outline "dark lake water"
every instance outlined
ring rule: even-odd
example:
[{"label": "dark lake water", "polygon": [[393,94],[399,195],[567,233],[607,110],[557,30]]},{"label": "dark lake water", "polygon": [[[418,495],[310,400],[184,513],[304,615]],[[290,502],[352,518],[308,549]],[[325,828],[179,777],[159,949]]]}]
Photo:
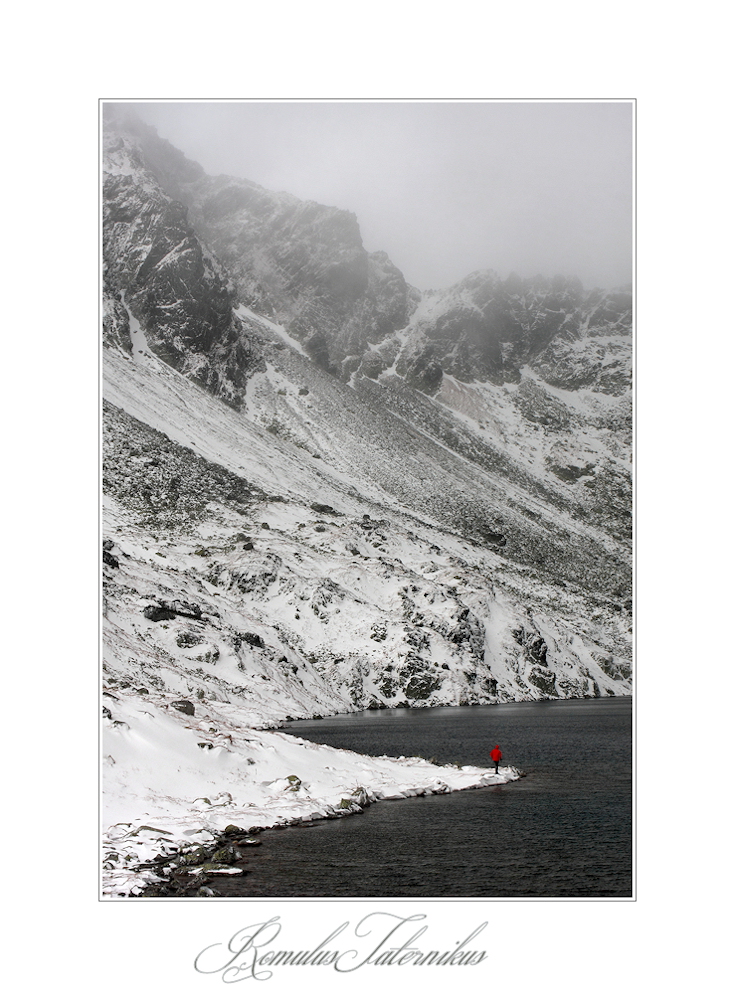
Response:
[{"label": "dark lake water", "polygon": [[312,741],[375,755],[437,757],[439,761],[488,766],[488,750],[498,741],[507,763],[526,771],[526,777],[510,784],[437,796],[373,803],[363,814],[302,827],[265,831],[259,837],[263,844],[248,853],[248,876],[216,882],[221,895],[287,897],[632,897],[632,718],[630,697],[453,708],[384,710],[288,724],[282,730]]}]

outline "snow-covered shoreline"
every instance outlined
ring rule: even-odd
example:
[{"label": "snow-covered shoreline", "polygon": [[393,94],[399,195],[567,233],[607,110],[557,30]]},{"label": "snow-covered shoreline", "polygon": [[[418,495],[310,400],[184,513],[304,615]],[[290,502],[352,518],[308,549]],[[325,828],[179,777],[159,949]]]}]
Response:
[{"label": "snow-covered shoreline", "polygon": [[338,818],[360,811],[371,802],[455,791],[516,780],[522,773],[513,767],[501,767],[500,773],[474,766],[437,765],[418,757],[404,758],[372,757],[311,742],[279,732],[239,726],[234,705],[212,704],[194,717],[168,705],[153,705],[149,699],[122,692],[115,695],[115,711],[104,719],[103,897],[133,897],[161,878],[150,870],[134,870],[160,856],[171,857],[171,868],[180,854],[198,845],[214,845],[229,825],[248,830],[272,828],[321,819]]}]

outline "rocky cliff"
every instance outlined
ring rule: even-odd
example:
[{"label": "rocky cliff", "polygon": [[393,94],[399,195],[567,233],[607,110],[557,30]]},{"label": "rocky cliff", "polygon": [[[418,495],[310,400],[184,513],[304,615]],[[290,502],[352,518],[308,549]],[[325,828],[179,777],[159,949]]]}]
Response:
[{"label": "rocky cliff", "polygon": [[427,297],[404,333],[393,358],[390,351],[384,353],[384,362],[391,362],[408,383],[427,392],[438,391],[445,373],[465,382],[519,383],[524,368],[529,365],[551,386],[569,389],[589,388],[615,396],[627,392],[630,385],[630,335],[632,319],[632,294],[624,292],[585,291],[578,280],[563,277],[523,279],[513,275],[503,281],[492,271],[474,273],[447,291]]},{"label": "rocky cliff", "polygon": [[104,164],[105,507],[106,681],[150,691],[150,697],[217,699],[236,705],[255,723],[383,705],[424,705],[621,694],[630,690],[631,578],[630,386],[631,300],[626,291],[585,290],[572,278],[523,279],[479,271],[448,290],[423,294],[410,287],[386,254],[365,251],[355,216],[229,177],[212,178],[139,121],[108,121]]},{"label": "rocky cliff", "polygon": [[135,134],[123,126],[106,131],[104,140],[103,241],[104,343],[130,354],[134,349],[134,333],[144,329],[147,347],[168,364],[185,373],[232,405],[238,405],[248,374],[257,369],[259,362],[232,311],[238,300],[233,283],[189,222],[187,207],[164,191]]},{"label": "rocky cliff", "polygon": [[[199,305],[173,315],[152,314],[148,317],[154,324],[168,319],[199,330],[200,346],[210,349],[212,340],[226,341],[232,297],[259,314],[284,325],[302,343],[313,360],[332,373],[348,377],[358,365],[369,344],[405,326],[420,297],[383,252],[368,253],[363,246],[356,217],[352,213],[267,190],[251,182],[226,176],[210,177],[137,119],[113,118],[108,122],[105,197],[105,230],[109,238],[109,259],[117,259],[125,242],[132,246],[150,245],[143,261],[133,255],[129,272],[142,284],[164,255],[176,253],[165,262],[171,272],[186,262],[183,282]],[[164,286],[148,297],[161,309],[177,301]],[[150,204],[145,208],[125,200],[134,186]],[[198,238],[210,246],[223,270],[209,259]],[[145,231],[154,227],[156,236],[143,239]]]}]

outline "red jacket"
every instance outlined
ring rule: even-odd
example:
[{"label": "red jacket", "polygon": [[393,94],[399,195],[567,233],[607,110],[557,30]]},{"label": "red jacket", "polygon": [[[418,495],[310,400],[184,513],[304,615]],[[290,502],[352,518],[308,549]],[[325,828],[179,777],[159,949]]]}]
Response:
[{"label": "red jacket", "polygon": [[499,745],[496,745],[490,752],[490,756],[493,761],[498,763],[502,758],[502,753],[500,750]]}]

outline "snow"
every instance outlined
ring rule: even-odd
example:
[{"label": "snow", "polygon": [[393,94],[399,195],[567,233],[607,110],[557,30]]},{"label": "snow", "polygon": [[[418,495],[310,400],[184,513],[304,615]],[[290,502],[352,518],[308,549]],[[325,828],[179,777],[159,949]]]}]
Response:
[{"label": "snow", "polygon": [[[282,462],[277,467],[271,462],[273,451],[279,445],[264,431],[259,431],[250,419],[227,412],[221,403],[201,390],[184,376],[162,363],[134,368],[110,352],[105,361],[105,398],[182,445],[193,448],[205,458],[251,478],[257,476],[265,488],[278,492],[288,492],[289,481],[310,479],[308,470],[300,467],[285,448]],[[318,491],[321,478],[314,472],[313,488]]]},{"label": "snow", "polygon": [[[555,432],[544,426],[521,418],[515,400],[521,386],[513,384],[497,385],[487,382],[464,383],[449,375],[444,376],[441,388],[435,398],[435,404],[449,410],[473,432],[504,452],[520,468],[524,468],[556,494],[574,495],[585,480],[582,476],[573,484],[561,481],[550,469],[551,464],[580,466],[608,461],[618,463],[626,472],[630,472],[630,449],[607,428],[595,426],[595,418],[618,411],[625,401],[589,389],[572,391],[556,388],[543,381],[530,367],[521,369],[522,380],[540,385],[545,397],[559,401],[569,413],[569,425]],[[545,505],[527,497],[524,503],[541,511],[545,510]],[[566,517],[567,527],[581,530],[579,522]],[[586,532],[601,541],[603,534],[587,527]]]},{"label": "snow", "polygon": [[148,872],[133,872],[134,866],[162,855],[173,855],[186,845],[211,842],[229,823],[245,829],[279,826],[360,812],[368,801],[444,793],[516,780],[520,775],[514,768],[501,768],[499,774],[477,767],[438,766],[419,758],[372,757],[317,744],[279,732],[257,730],[242,724],[246,713],[235,705],[212,702],[197,706],[195,716],[184,715],[161,698],[156,700],[120,690],[103,698],[111,716],[104,719],[103,892],[107,895],[134,895],[157,877]]},{"label": "snow", "polygon": [[307,352],[299,342],[289,334],[283,326],[272,321],[256,313],[244,305],[240,304],[234,311],[235,315],[243,319],[247,319],[267,328],[269,330],[274,333],[290,347],[298,353],[307,358],[308,356]]},{"label": "snow", "polygon": [[[630,640],[617,634],[612,618],[589,627],[591,607],[572,591],[556,592],[486,549],[469,550],[465,542],[428,521],[405,515],[382,491],[363,482],[361,497],[350,491],[350,476],[321,465],[216,400],[173,369],[136,366],[111,351],[105,365],[106,397],[175,440],[285,499],[259,504],[247,527],[229,511],[210,505],[211,518],[197,524],[195,538],[156,539],[131,528],[127,513],[106,501],[105,535],[115,538],[129,557],[121,562],[120,579],[134,594],[165,593],[196,602],[210,598],[228,629],[202,628],[201,645],[187,651],[175,647],[176,629],[145,622],[140,610],[122,601],[108,620],[116,632],[110,643],[130,661],[160,662],[167,681],[186,696],[186,671],[205,669],[216,696],[234,697],[226,685],[250,683],[249,697],[258,724],[276,724],[286,717],[351,710],[341,694],[352,671],[380,671],[408,651],[401,592],[421,591],[412,599],[417,615],[425,616],[426,662],[449,663],[451,675],[476,668],[468,650],[447,641],[446,634],[456,623],[460,599],[480,620],[487,636],[502,633],[502,640],[487,647],[486,665],[517,697],[513,675],[520,649],[512,638],[512,630],[533,625],[523,605],[554,609],[561,627],[553,634],[557,676],[591,677],[603,689],[624,695],[630,686],[611,681],[587,653],[587,645],[570,649],[570,637],[579,632],[595,648]],[[252,631],[255,625],[270,646],[297,666],[317,700],[305,700],[304,688],[283,698],[256,681],[264,673],[282,690],[283,684],[269,664],[239,663],[233,652],[231,630]],[[274,560],[275,582],[266,592],[245,596],[233,584],[237,574],[268,571],[262,553]],[[353,657],[330,676],[332,702],[323,701],[324,680],[312,670],[310,656],[328,669],[336,655]],[[332,504],[343,517],[325,516],[316,532],[311,500]],[[298,383],[270,370],[254,379],[293,389]],[[242,530],[253,537],[255,552],[246,557],[232,541]],[[368,535],[356,523],[365,515],[391,523]],[[439,694],[450,703],[464,694],[447,676]],[[208,558],[195,550],[210,545],[218,567],[218,580],[209,580]],[[385,641],[375,644],[370,635],[375,621],[389,622]],[[556,519],[591,536],[596,530],[558,512]],[[309,397],[275,396],[290,408]],[[259,412],[258,393],[252,384],[248,406]],[[328,594],[323,581],[334,581],[343,592]],[[359,681],[369,695],[375,679],[372,675]],[[271,715],[263,715],[262,703],[272,698]],[[149,685],[137,666],[132,671],[143,686]],[[447,599],[447,588],[458,588],[457,598]],[[217,663],[206,656],[219,648]],[[132,672],[122,658],[125,678]]]},{"label": "snow", "polygon": [[168,367],[150,350],[145,333],[140,323],[133,313],[125,300],[125,295],[122,291],[120,295],[121,301],[128,315],[130,335],[132,347],[132,359],[137,366],[147,367],[159,372]]},{"label": "snow", "polygon": [[[310,377],[308,395],[300,394],[307,362],[295,344],[248,381],[244,411],[237,413],[150,354],[142,331],[131,315],[134,363],[112,350],[105,359],[105,398],[172,440],[243,477],[271,496],[255,502],[246,519],[213,502],[192,536],[151,534],[136,523],[131,511],[111,498],[105,500],[105,537],[113,538],[121,564],[106,595],[106,650],[103,737],[103,891],[107,896],[136,894],[157,876],[134,867],[193,843],[211,843],[229,823],[249,830],[346,815],[377,799],[441,793],[517,779],[514,769],[439,767],[421,759],[372,758],[299,740],[270,730],[287,719],[356,711],[349,684],[358,679],[366,700],[377,692],[381,669],[406,660],[408,632],[419,627],[426,643],[421,654],[428,664],[448,664],[430,704],[459,704],[468,694],[465,672],[493,673],[499,700],[539,698],[529,673],[534,666],[512,633],[531,629],[547,644],[549,669],[560,679],[624,695],[630,682],[609,676],[598,661],[630,642],[613,619],[598,621],[582,595],[556,590],[489,550],[473,549],[427,513],[419,520],[389,489],[389,475],[371,480],[352,471],[390,460],[324,416],[330,407],[347,409],[361,427],[364,414],[342,388],[324,390],[316,373]],[[505,452],[527,458],[529,444],[546,457],[555,443],[542,429],[531,439],[512,400],[516,386],[466,385],[445,377],[446,396],[437,400],[490,439],[505,435]],[[151,596],[200,603],[205,612],[199,623],[151,622],[142,613]],[[448,638],[461,608],[468,608],[485,630],[484,662]],[[455,494],[462,497],[476,468],[426,430],[416,440],[433,442],[435,455],[453,454],[452,469],[468,476],[451,480]],[[234,634],[256,631],[266,648],[234,647]],[[242,592],[231,583],[240,573],[268,579],[272,581]],[[558,511],[555,521],[592,538],[599,532]],[[256,546],[247,556],[232,542],[245,530]],[[578,450],[595,442],[575,430],[566,447]],[[332,505],[340,515],[315,514],[313,500]],[[179,697],[192,701],[194,716],[172,706]],[[196,631],[197,642],[178,645],[183,629]],[[367,514],[380,528],[370,533],[357,523]],[[550,483],[548,471],[536,454],[537,473]],[[523,502],[544,512],[547,505],[528,496]],[[270,433],[266,422],[277,418],[283,431]],[[522,497],[521,491],[506,485],[504,496]],[[267,322],[240,307],[240,317]],[[375,625],[386,632],[378,642],[371,635]],[[403,466],[395,475],[416,475]]]},{"label": "snow", "polygon": [[239,875],[243,873],[243,869],[223,866],[222,867],[205,869],[204,867],[190,869],[189,873],[193,876],[200,874],[206,871],[210,875]]},{"label": "snow", "polygon": [[[105,498],[104,533],[120,566],[107,573],[101,731],[103,783],[103,891],[106,896],[133,896],[159,877],[137,866],[196,844],[211,845],[229,824],[249,831],[359,813],[371,802],[505,783],[521,777],[516,769],[437,765],[418,757],[369,757],[274,731],[284,720],[357,711],[381,692],[394,705],[406,692],[386,694],[385,672],[420,651],[427,667],[438,668],[439,687],[416,703],[457,704],[540,698],[533,679],[534,663],[516,634],[545,643],[544,660],[565,696],[628,694],[630,683],[615,667],[625,665],[629,639],[620,620],[572,588],[567,592],[480,546],[474,551],[443,522],[436,506],[418,504],[425,486],[463,501],[477,493],[526,506],[557,526],[604,543],[605,535],[492,472],[482,471],[428,427],[414,433],[415,455],[397,434],[406,418],[394,412],[396,440],[358,404],[360,393],[326,385],[304,348],[284,327],[241,304],[233,312],[264,349],[265,369],[248,379],[242,412],[230,409],[151,353],[143,330],[124,301],[133,345],[132,361],[111,351],[104,365],[106,399],[181,445],[245,478],[264,494],[238,513],[210,499],[202,519],[178,532],[142,526],[124,500]],[[521,418],[516,385],[464,384],[445,374],[441,392],[426,404],[445,411],[557,494],[571,494],[575,487],[555,480],[548,461],[579,464],[610,453],[607,431],[573,425],[556,435]],[[469,289],[425,294],[407,326],[370,347],[394,362],[375,381],[389,387],[396,374],[396,361],[421,343],[422,329],[439,307],[480,313]],[[555,391],[528,368],[522,376],[582,419],[618,406],[600,393]],[[143,171],[127,141],[111,155],[108,181],[119,186],[134,172],[141,190],[159,191],[154,178]],[[606,335],[570,345],[569,353],[614,363],[625,340]],[[144,613],[151,603],[165,600],[202,605],[200,618],[152,621]],[[472,621],[471,640],[453,638],[459,621]],[[381,527],[370,535],[356,521],[366,515]],[[335,505],[339,514],[320,513],[313,501]],[[207,874],[239,874],[241,869],[223,865]],[[168,265],[185,245],[181,242],[157,266]],[[211,276],[216,261],[205,251],[204,268]],[[509,515],[501,524],[505,532],[521,523]],[[473,687],[479,677],[497,687]],[[246,557],[241,535],[253,541]]]}]

